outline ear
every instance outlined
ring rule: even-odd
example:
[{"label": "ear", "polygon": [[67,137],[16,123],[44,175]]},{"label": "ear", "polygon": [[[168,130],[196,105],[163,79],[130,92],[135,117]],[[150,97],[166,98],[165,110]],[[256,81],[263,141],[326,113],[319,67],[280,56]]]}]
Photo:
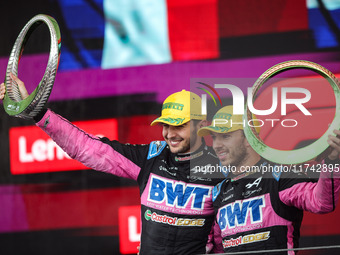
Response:
[{"label": "ear", "polygon": [[251,147],[251,146],[248,141],[248,140],[244,135],[244,146],[247,147]]},{"label": "ear", "polygon": [[201,120],[198,125],[199,128],[203,128],[202,127],[208,126],[208,121],[206,120]]}]

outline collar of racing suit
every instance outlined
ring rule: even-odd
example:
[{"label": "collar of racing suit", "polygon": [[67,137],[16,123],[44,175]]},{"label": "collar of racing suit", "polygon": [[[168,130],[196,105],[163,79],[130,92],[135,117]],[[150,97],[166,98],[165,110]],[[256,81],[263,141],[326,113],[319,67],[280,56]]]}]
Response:
[{"label": "collar of racing suit", "polygon": [[[234,175],[231,171],[231,173],[229,177],[231,182],[233,182],[247,177],[248,176],[252,175],[256,173],[259,173],[259,171],[246,171],[237,175]],[[262,158],[253,166],[257,166],[259,170],[260,169],[260,165],[265,164],[266,161]]]}]

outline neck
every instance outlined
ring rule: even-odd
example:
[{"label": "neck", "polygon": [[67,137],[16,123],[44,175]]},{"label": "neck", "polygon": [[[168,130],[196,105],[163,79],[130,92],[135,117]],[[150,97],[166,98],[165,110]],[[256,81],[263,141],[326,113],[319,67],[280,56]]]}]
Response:
[{"label": "neck", "polygon": [[186,153],[194,153],[198,151],[203,144],[203,143],[202,139],[197,139],[195,144],[190,146],[190,150]]},{"label": "neck", "polygon": [[250,156],[246,158],[245,159],[240,165],[236,167],[236,171],[235,174],[237,175],[242,173],[246,171],[249,172],[253,172],[257,169],[251,166],[254,166],[259,162],[261,158],[259,154],[255,153],[257,154],[248,155]]}]

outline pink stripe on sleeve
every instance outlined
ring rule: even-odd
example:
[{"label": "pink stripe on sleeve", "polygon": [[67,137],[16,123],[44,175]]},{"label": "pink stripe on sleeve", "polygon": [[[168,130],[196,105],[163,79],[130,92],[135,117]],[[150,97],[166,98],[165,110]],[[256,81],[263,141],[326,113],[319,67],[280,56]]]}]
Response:
[{"label": "pink stripe on sleeve", "polygon": [[95,170],[110,173],[122,177],[124,177],[136,180],[140,171],[140,167],[116,151],[110,146],[102,142],[96,137],[88,134],[60,116],[48,109],[43,118],[35,124],[42,129],[46,133],[72,158]]}]

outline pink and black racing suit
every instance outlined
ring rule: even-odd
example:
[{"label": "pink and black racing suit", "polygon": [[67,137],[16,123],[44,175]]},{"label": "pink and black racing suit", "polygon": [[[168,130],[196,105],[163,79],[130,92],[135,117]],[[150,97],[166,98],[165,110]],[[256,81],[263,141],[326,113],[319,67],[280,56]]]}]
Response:
[{"label": "pink and black racing suit", "polygon": [[50,136],[70,157],[79,161],[92,169],[132,179],[137,181],[140,189],[141,203],[142,233],[141,237],[140,254],[175,254],[179,255],[202,254],[206,252],[206,243],[212,239],[210,234],[214,218],[214,212],[212,202],[212,189],[221,179],[199,177],[190,174],[193,165],[203,166],[209,164],[218,164],[217,158],[208,147],[204,145],[193,154],[185,155],[177,155],[170,152],[166,142],[160,141],[145,145],[136,145],[122,144],[117,141],[92,136],[79,129],[63,118],[48,109],[44,116],[36,124]]},{"label": "pink and black racing suit", "polygon": [[[339,164],[332,171],[324,167],[317,182],[315,180],[307,178],[305,174],[298,173],[279,166],[269,168],[269,163],[261,159],[257,166],[259,171],[248,175],[230,176],[217,185],[213,191],[213,202],[217,223],[215,231],[218,238],[220,232],[221,241],[216,241],[223,246],[224,252],[231,252],[252,251],[280,249],[289,249],[298,247],[300,232],[300,227],[302,220],[304,210],[314,213],[325,213],[333,211],[338,200],[340,189],[340,175]],[[287,252],[269,253],[260,253],[263,254],[295,254],[294,251]],[[325,161],[324,164],[332,164],[340,162]],[[260,170],[266,169],[266,172]]]}]

